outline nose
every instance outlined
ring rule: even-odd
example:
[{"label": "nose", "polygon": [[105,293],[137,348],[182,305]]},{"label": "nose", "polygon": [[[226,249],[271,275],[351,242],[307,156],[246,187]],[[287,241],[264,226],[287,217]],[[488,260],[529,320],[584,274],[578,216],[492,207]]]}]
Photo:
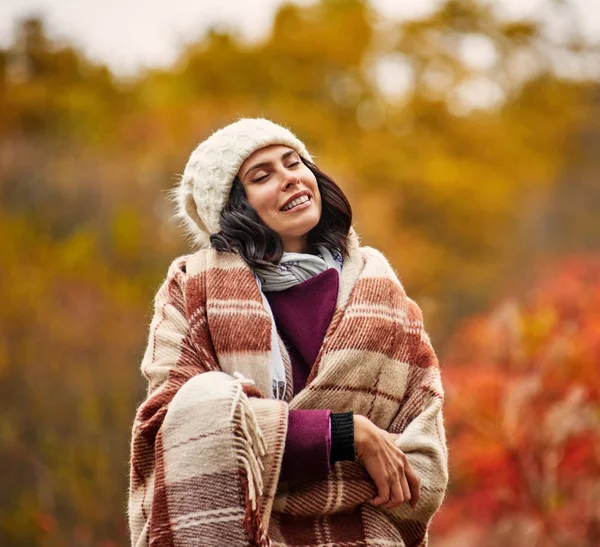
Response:
[{"label": "nose", "polygon": [[294,174],[290,172],[287,172],[284,177],[283,180],[283,189],[287,190],[288,189],[294,185],[298,185],[300,182],[300,180],[297,175]]}]

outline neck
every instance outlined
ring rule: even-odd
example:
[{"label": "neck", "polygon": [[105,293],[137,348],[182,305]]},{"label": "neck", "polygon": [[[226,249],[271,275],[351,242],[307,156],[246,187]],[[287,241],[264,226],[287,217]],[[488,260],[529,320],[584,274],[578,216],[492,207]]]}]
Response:
[{"label": "neck", "polygon": [[300,238],[289,239],[283,240],[284,252],[295,253],[307,253],[308,249],[307,238],[304,237]]}]

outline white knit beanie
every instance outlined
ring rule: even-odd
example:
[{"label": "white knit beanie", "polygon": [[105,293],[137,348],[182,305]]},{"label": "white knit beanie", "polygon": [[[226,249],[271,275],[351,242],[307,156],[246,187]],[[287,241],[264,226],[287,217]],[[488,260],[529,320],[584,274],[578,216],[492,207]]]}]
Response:
[{"label": "white knit beanie", "polygon": [[196,245],[201,248],[210,246],[209,236],[220,231],[220,214],[227,202],[234,179],[241,165],[254,151],[269,145],[285,145],[295,150],[304,159],[312,161],[303,143],[289,130],[266,119],[256,118],[243,118],[217,131],[198,145],[189,158],[179,185],[171,192],[176,208],[176,216],[180,219]]}]

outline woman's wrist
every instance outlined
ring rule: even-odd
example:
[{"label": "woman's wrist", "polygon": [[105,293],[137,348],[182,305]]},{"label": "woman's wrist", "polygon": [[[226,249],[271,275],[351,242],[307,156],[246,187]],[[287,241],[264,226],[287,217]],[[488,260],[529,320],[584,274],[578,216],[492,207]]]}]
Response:
[{"label": "woman's wrist", "polygon": [[369,419],[362,415],[354,414],[353,418],[354,426],[354,441],[356,457],[361,460],[370,436],[370,427],[372,424]]}]

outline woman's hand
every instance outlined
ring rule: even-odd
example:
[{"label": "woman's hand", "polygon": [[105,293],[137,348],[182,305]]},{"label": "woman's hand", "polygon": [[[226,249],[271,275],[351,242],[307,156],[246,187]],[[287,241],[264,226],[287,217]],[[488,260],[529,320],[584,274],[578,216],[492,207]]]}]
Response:
[{"label": "woman's hand", "polygon": [[375,505],[381,505],[386,508],[396,507],[410,500],[411,507],[415,508],[420,496],[420,480],[405,455],[394,443],[399,436],[379,428],[364,416],[354,414],[354,427],[355,451],[358,459],[363,465],[375,484],[379,494],[370,502]]}]

